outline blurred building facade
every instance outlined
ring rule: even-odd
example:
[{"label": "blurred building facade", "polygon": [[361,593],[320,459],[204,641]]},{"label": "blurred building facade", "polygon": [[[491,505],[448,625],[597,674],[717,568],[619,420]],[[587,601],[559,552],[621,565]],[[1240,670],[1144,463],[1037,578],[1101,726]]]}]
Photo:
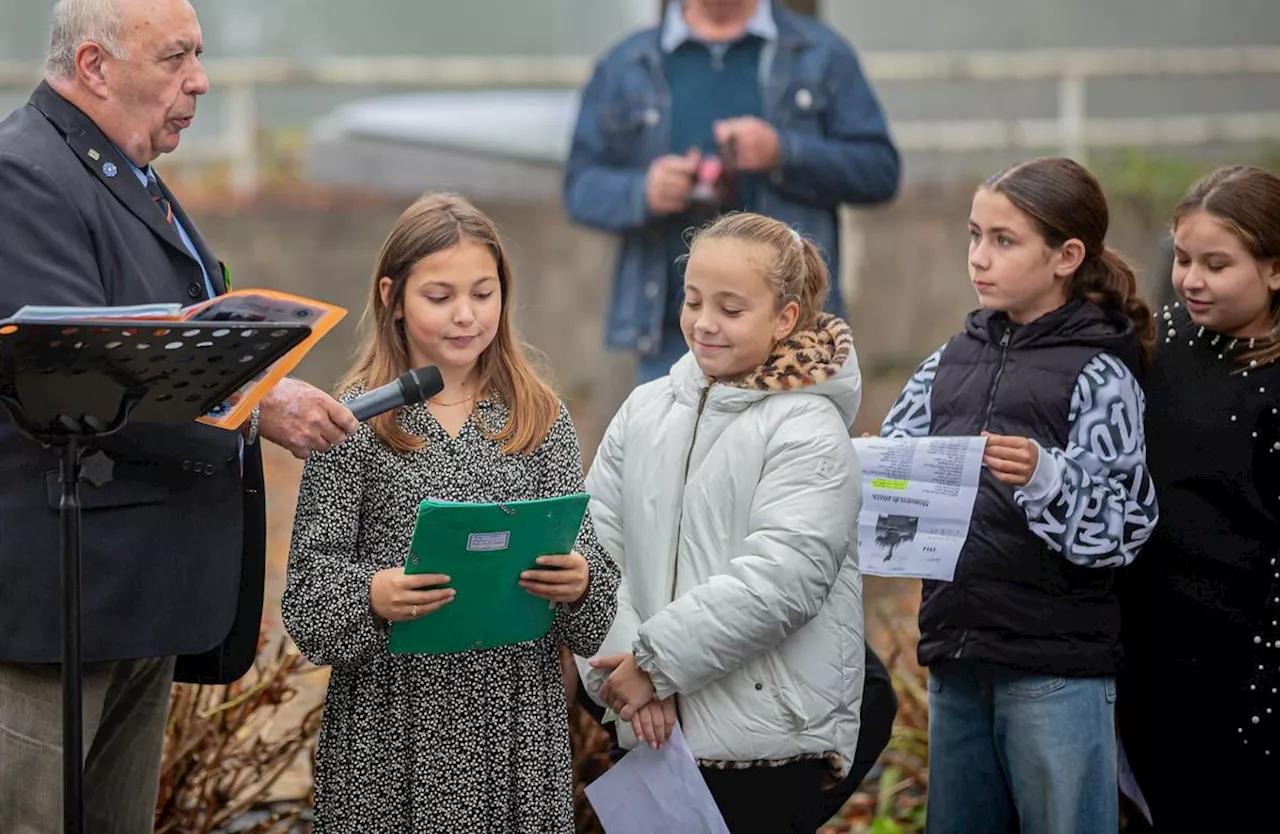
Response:
[{"label": "blurred building facade", "polygon": [[[628,32],[658,20],[663,0],[466,0],[379,0],[372,14],[369,5],[341,0],[194,0],[203,24],[208,58],[278,57],[304,61],[343,56],[596,56]],[[1280,4],[1274,0],[1006,0],[915,0],[901,4],[870,0],[777,0],[805,10],[813,9],[865,53],[1106,48],[1130,47],[1176,49],[1280,45]],[[1280,111],[1280,86],[1275,75],[1225,76],[1195,78],[1116,78],[1089,83],[1087,114],[1104,117],[1194,113]],[[1057,90],[1052,80],[990,82],[885,80],[877,83],[890,119],[1052,118],[1057,111]],[[257,116],[265,126],[308,123],[343,102],[388,92],[371,84],[338,89],[301,86],[263,88],[258,94]],[[38,63],[43,58],[51,0],[0,0],[0,62]],[[191,135],[214,138],[226,128],[222,95],[216,84]],[[921,159],[907,169],[913,177],[953,170],[935,159]],[[26,99],[22,89],[0,88],[0,109],[6,112]]]}]

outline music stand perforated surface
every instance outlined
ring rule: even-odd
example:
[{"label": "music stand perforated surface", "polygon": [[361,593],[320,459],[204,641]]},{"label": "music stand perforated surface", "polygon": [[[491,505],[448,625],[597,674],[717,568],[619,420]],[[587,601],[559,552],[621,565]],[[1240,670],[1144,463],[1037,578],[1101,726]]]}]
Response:
[{"label": "music stand perforated surface", "polygon": [[81,454],[92,449],[98,439],[121,430],[129,421],[155,423],[187,423],[225,408],[230,398],[309,336],[311,327],[303,323],[204,321],[181,322],[88,320],[47,322],[8,322],[0,325],[0,399],[17,431],[45,448],[58,448],[60,454],[62,606],[63,766],[64,830],[78,834],[83,831],[82,790],[82,724],[80,622],[80,513],[79,490]]}]

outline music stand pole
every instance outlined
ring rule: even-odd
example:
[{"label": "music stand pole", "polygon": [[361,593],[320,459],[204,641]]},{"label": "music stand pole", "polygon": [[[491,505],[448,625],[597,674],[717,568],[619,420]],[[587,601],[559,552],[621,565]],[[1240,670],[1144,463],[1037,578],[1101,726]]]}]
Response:
[{"label": "music stand pole", "polygon": [[60,479],[62,490],[60,505],[61,535],[61,598],[62,661],[63,773],[64,791],[63,814],[65,832],[83,832],[83,737],[80,597],[81,585],[81,520],[79,488],[81,446],[77,435],[69,434],[60,439]]}]

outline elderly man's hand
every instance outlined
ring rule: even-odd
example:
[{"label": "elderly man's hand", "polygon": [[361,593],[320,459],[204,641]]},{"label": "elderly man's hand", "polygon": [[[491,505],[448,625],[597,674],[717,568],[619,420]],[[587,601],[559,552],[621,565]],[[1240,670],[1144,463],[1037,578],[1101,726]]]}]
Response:
[{"label": "elderly man's hand", "polygon": [[342,442],[359,429],[359,423],[349,409],[321,390],[303,381],[286,378],[277,383],[260,403],[258,432],[260,436],[287,449],[298,458],[306,460],[313,451],[326,451]]}]

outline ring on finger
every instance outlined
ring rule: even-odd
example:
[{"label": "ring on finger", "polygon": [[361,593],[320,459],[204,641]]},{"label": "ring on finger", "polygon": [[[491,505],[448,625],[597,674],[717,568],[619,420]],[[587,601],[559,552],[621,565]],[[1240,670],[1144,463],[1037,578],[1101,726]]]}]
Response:
[{"label": "ring on finger", "polygon": [[411,609],[411,617],[415,619],[418,615],[418,605],[414,604]]}]

